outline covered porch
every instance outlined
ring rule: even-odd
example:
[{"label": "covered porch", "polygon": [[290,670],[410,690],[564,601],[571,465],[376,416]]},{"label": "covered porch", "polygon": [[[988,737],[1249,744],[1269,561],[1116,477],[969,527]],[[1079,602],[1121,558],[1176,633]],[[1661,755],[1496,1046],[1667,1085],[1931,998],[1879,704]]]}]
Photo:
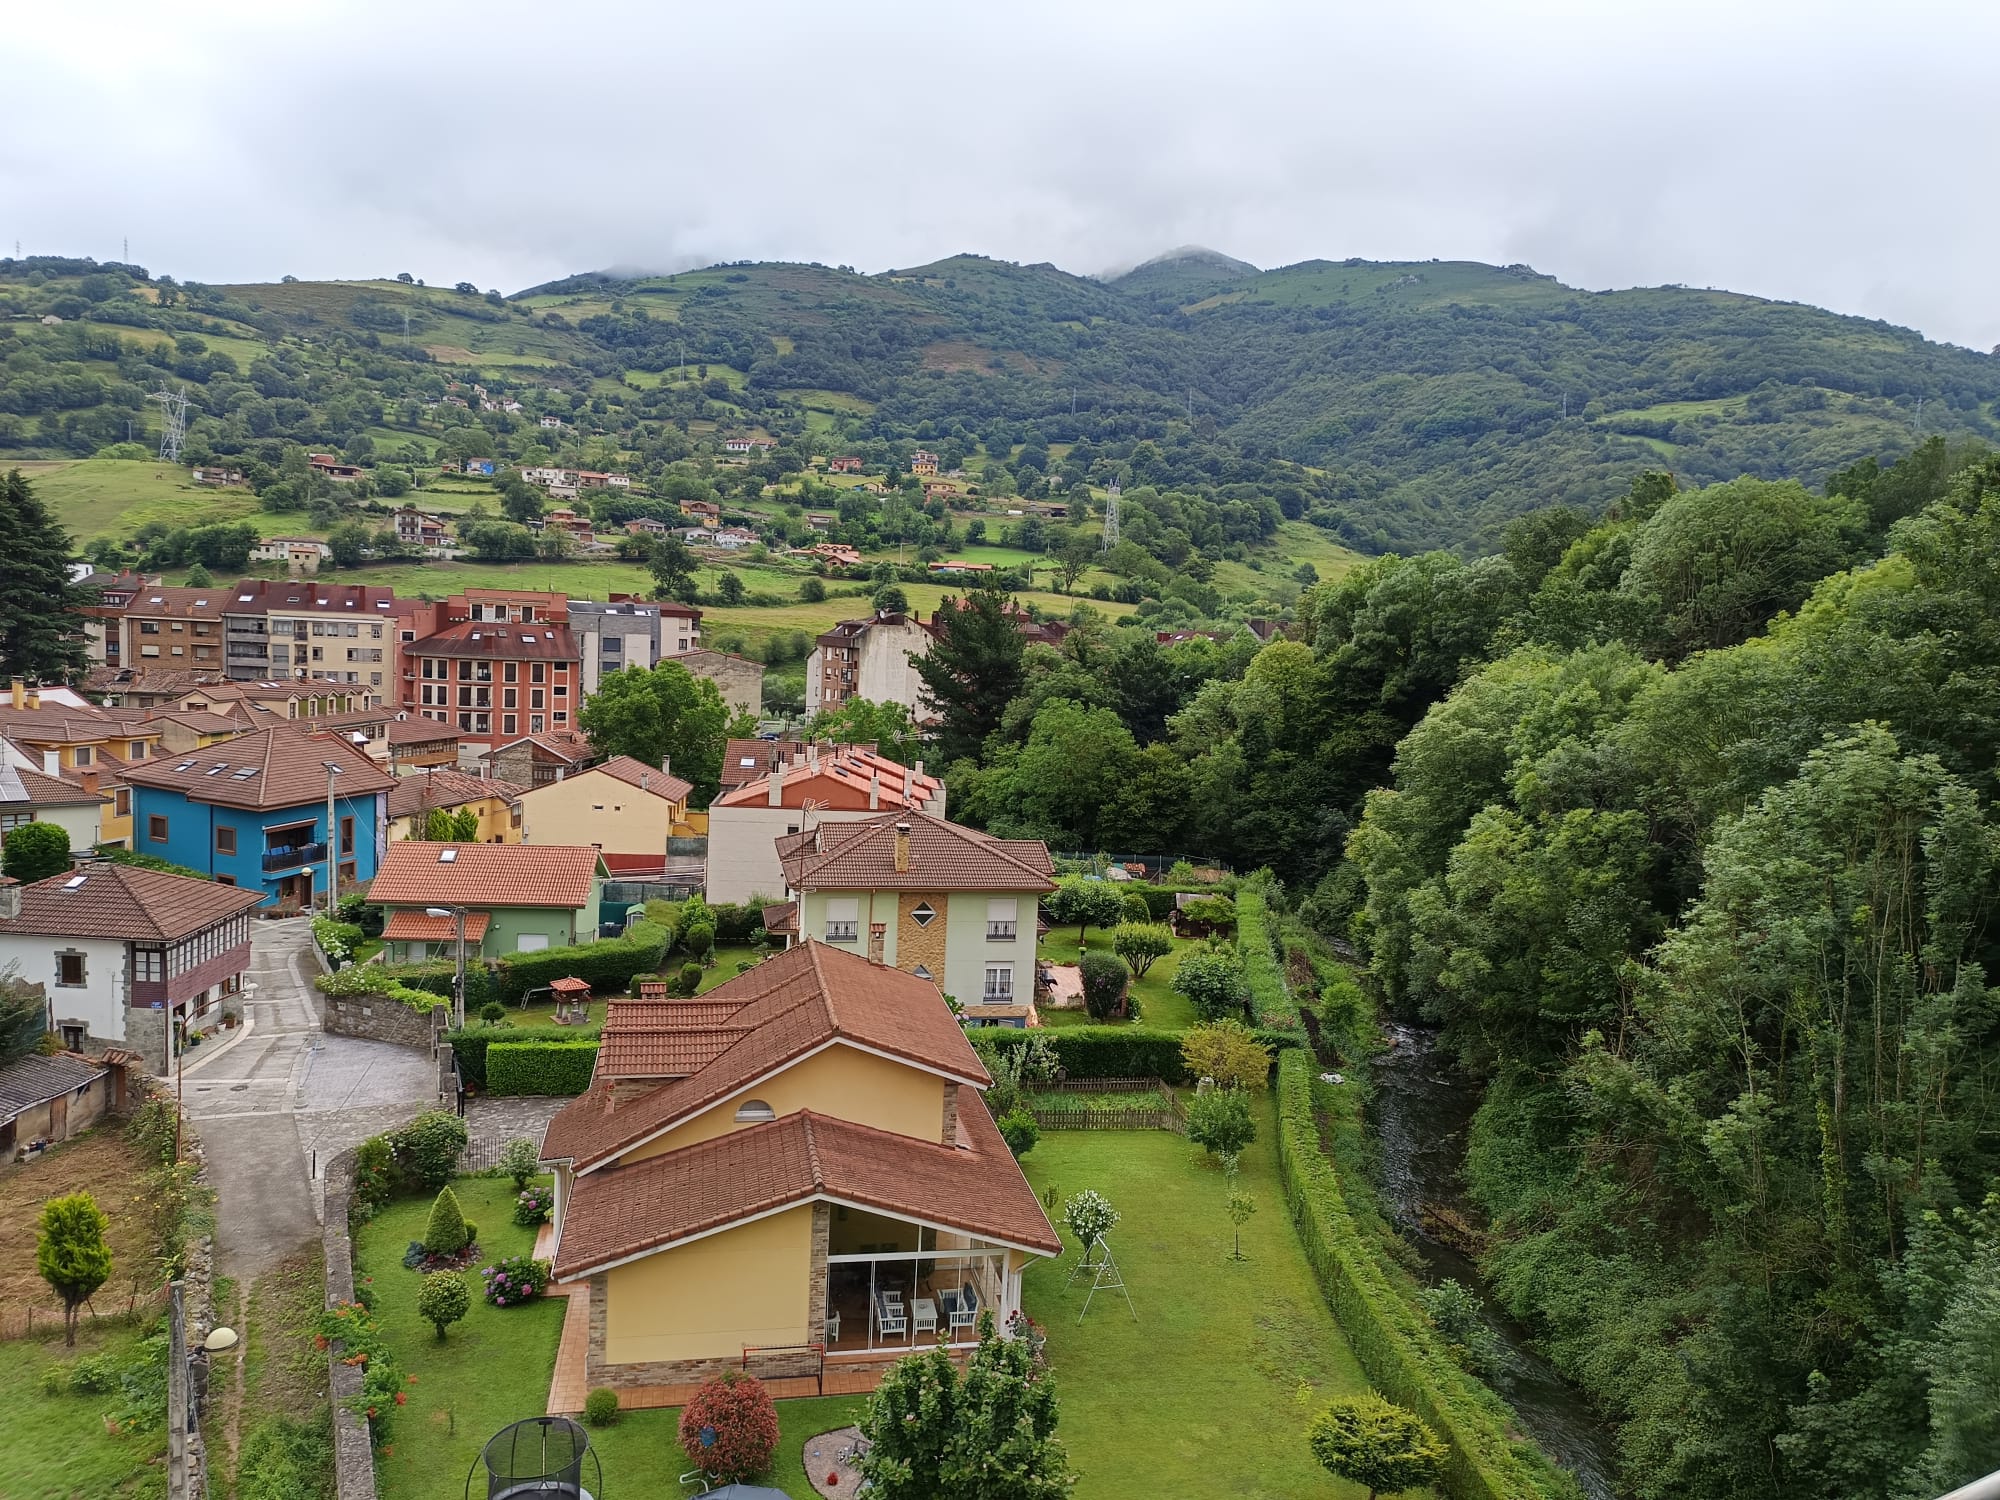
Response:
[{"label": "covered porch", "polygon": [[1003,1333],[1010,1315],[1020,1308],[1020,1261],[1008,1247],[960,1232],[837,1203],[829,1214],[826,1256],[826,1308],[822,1332],[829,1366],[886,1354],[896,1357],[943,1341],[954,1349],[976,1344],[979,1314],[990,1310]]}]

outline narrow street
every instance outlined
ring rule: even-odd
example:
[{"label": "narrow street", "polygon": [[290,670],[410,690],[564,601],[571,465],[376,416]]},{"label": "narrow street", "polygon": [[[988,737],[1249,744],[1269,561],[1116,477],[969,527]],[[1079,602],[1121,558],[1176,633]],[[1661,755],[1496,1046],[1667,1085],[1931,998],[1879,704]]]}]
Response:
[{"label": "narrow street", "polygon": [[183,1084],[184,1103],[202,1138],[217,1196],[218,1269],[245,1285],[317,1234],[312,1174],[315,1151],[319,1163],[353,1143],[414,1116],[435,1098],[435,1072],[429,1057],[408,1048],[322,1033],[311,977],[318,971],[310,950],[310,925],[305,919],[254,923],[250,982],[257,986],[244,1010],[254,1024],[251,1034],[209,1062],[196,1050]]}]

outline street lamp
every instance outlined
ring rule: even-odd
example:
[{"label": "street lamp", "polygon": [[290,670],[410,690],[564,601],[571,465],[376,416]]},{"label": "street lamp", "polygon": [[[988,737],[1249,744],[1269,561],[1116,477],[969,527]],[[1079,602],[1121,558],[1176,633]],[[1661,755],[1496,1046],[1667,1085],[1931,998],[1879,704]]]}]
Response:
[{"label": "street lamp", "polygon": [[323,763],[328,774],[326,811],[327,825],[327,903],[326,914],[330,921],[336,915],[338,870],[338,829],[335,813],[335,780],[342,772],[342,766],[334,761],[328,760]]},{"label": "street lamp", "polygon": [[455,946],[455,971],[453,985],[453,1004],[455,1024],[461,1031],[465,1026],[465,984],[466,962],[465,929],[467,910],[465,906],[441,907],[425,907],[425,915],[435,918],[451,918],[454,922]]}]

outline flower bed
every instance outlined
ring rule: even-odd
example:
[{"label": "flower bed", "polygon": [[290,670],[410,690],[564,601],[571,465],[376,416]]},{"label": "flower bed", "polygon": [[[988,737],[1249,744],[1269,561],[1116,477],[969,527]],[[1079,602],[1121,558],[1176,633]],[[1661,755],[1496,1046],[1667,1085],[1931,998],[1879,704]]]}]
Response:
[{"label": "flower bed", "polygon": [[483,1294],[488,1303],[497,1307],[515,1306],[542,1296],[546,1290],[550,1277],[549,1262],[524,1255],[516,1255],[502,1258],[482,1269]]}]

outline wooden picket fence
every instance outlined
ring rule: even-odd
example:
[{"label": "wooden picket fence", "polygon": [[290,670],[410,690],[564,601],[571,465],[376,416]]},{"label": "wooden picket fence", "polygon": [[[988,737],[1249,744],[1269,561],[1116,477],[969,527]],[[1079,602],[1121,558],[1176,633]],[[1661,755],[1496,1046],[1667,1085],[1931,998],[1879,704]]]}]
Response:
[{"label": "wooden picket fence", "polygon": [[[122,1298],[101,1293],[87,1304],[79,1320],[80,1328],[108,1322],[127,1322],[155,1314],[164,1309],[169,1297],[165,1285],[146,1293],[129,1292]],[[31,1304],[25,1307],[0,1307],[0,1341],[59,1335],[64,1325],[61,1307],[39,1307]]]},{"label": "wooden picket fence", "polygon": [[[1184,1130],[1186,1114],[1176,1095],[1158,1079],[1076,1079],[1036,1090],[1030,1112],[1039,1127],[1062,1130]],[[1107,1108],[1078,1097],[1072,1105],[1063,1095],[1129,1096],[1129,1106]]]}]

